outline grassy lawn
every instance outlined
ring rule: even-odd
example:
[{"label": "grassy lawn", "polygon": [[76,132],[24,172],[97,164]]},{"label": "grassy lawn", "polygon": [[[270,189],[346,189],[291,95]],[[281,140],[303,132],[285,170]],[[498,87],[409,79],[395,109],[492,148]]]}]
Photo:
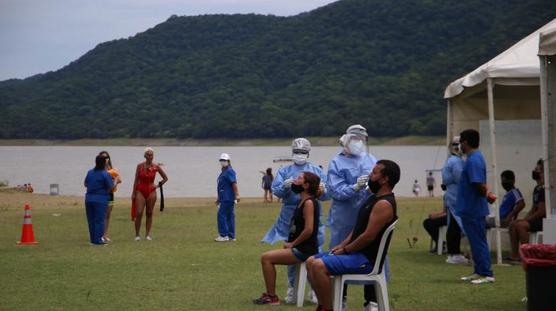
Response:
[{"label": "grassy lawn", "polygon": [[[117,200],[111,224],[112,243],[104,247],[88,246],[88,235],[82,198],[58,197],[0,192],[0,310],[268,310],[296,310],[296,306],[284,305],[276,307],[254,306],[250,301],[264,291],[259,259],[260,253],[273,247],[258,242],[274,221],[279,211],[279,204],[265,205],[253,199],[240,203],[236,210],[237,242],[217,243],[212,240],[216,235],[216,209],[209,199],[169,199],[164,214],[156,213],[153,228],[153,241],[133,241],[134,234],[129,215],[128,199]],[[526,305],[520,301],[525,295],[524,270],[519,266],[494,266],[496,284],[475,286],[458,281],[459,277],[472,272],[471,266],[455,266],[444,263],[445,256],[430,255],[427,250],[429,242],[421,226],[422,218],[430,212],[440,207],[440,199],[404,199],[399,202],[399,221],[390,250],[392,276],[389,292],[392,310],[524,310]],[[20,238],[24,202],[31,202],[35,235],[40,244],[36,246],[16,246],[15,241]],[[352,286],[349,293],[350,310],[360,310],[363,302],[361,286]],[[278,295],[283,298],[286,288],[285,267],[278,267]],[[407,238],[419,237],[414,249],[409,247]],[[314,306],[306,302],[304,310],[314,310]]]}]

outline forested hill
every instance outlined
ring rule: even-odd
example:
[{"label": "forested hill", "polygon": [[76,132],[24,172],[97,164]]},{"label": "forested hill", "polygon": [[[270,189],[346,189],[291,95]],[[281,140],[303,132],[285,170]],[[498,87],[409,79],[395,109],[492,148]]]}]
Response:
[{"label": "forested hill", "polygon": [[60,70],[18,80],[0,81],[0,138],[38,138],[173,137],[184,138],[231,137],[235,138],[313,136],[336,136],[352,123],[365,124],[372,136],[395,136],[411,134],[442,134],[445,129],[445,103],[441,96],[448,83],[485,62],[523,37],[556,17],[556,0],[395,0],[342,0],[310,12],[290,17],[251,15],[211,15],[188,17],[171,16],[167,21],[133,37],[103,43]]}]

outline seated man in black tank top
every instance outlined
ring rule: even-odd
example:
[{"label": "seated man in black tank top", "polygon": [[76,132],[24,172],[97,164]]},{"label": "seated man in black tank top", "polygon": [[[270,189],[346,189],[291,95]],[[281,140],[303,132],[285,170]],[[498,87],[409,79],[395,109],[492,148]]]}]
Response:
[{"label": "seated man in black tank top", "polygon": [[332,310],[331,275],[352,274],[367,274],[371,272],[375,262],[381,260],[376,258],[380,242],[385,230],[397,219],[396,200],[392,190],[399,180],[400,176],[400,168],[395,162],[388,160],[379,160],[369,176],[368,184],[370,191],[374,193],[360,209],[354,229],[344,241],[332,249],[330,253],[323,253],[310,257],[307,261],[307,268],[309,279],[316,293],[319,303],[317,310]]}]

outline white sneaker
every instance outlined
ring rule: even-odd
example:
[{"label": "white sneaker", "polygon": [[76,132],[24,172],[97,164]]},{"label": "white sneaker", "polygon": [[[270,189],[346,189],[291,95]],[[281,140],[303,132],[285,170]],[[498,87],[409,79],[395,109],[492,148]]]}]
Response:
[{"label": "white sneaker", "polygon": [[152,241],[152,237],[149,235],[147,235],[146,238],[146,240],[151,241]]},{"label": "white sneaker", "polygon": [[141,239],[141,237],[140,236],[136,236],[134,240],[136,241],[140,241]]},{"label": "white sneaker", "polygon": [[228,239],[230,238],[226,237],[219,236],[214,239],[217,242],[225,242],[230,240]]},{"label": "white sneaker", "polygon": [[460,254],[456,255],[449,255],[446,261],[446,263],[453,264],[468,264],[469,262],[467,258]]},{"label": "white sneaker", "polygon": [[380,310],[378,308],[378,304],[375,302],[371,302],[373,301],[369,302],[365,307],[364,305],[364,311],[376,311]]},{"label": "white sneaker", "polygon": [[460,278],[460,280],[465,281],[471,281],[476,280],[480,278],[481,278],[481,276],[477,274],[470,274],[472,275],[465,276]]},{"label": "white sneaker", "polygon": [[491,283],[495,282],[495,278],[493,277],[487,277],[489,276],[482,277],[482,276],[479,278],[471,281],[471,284],[484,284]]},{"label": "white sneaker", "polygon": [[292,304],[296,303],[296,298],[294,292],[294,288],[292,287],[288,287],[286,295],[285,300],[284,300],[286,304]]},{"label": "white sneaker", "polygon": [[315,292],[313,291],[315,290],[311,290],[309,294],[309,301],[313,304],[318,304],[318,299]]}]

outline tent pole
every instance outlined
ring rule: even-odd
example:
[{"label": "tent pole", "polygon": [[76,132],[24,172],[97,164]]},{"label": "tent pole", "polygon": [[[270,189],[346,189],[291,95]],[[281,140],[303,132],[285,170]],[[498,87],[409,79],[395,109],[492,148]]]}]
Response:
[{"label": "tent pole", "polygon": [[[450,146],[452,138],[454,135],[453,121],[452,108],[453,103],[449,100],[447,100],[447,119],[446,140],[446,146]],[[448,156],[450,155],[450,151],[448,148]]]},{"label": "tent pole", "polygon": [[[498,177],[497,166],[496,143],[495,138],[496,134],[495,125],[494,104],[493,87],[494,87],[492,78],[487,78],[488,100],[489,122],[490,138],[492,158],[493,186],[492,188],[494,193],[498,198]],[[499,215],[498,204],[494,203],[495,222],[496,228],[495,230],[496,234],[497,262],[497,264],[502,264],[501,244],[500,227],[500,220]]]},{"label": "tent pole", "polygon": [[550,197],[552,185],[550,178],[550,161],[551,157],[550,150],[550,145],[548,137],[551,133],[549,127],[554,124],[549,124],[553,122],[553,121],[549,119],[549,109],[551,110],[548,105],[549,87],[547,77],[548,65],[545,57],[540,56],[541,63],[540,80],[541,102],[541,111],[542,133],[542,140],[544,165],[545,191],[545,197],[546,217],[550,219],[555,216],[552,215],[551,202],[551,197]]},{"label": "tent pole", "polygon": [[543,150],[544,168],[545,190],[545,203],[547,216],[543,221],[543,243],[548,244],[556,244],[556,207],[551,204],[556,202],[556,191],[553,190],[556,183],[556,143],[554,140],[556,136],[556,123],[555,125],[556,111],[553,105],[556,105],[556,96],[554,95],[556,91],[556,56],[540,56],[540,78],[541,100],[541,117],[543,133]]}]

